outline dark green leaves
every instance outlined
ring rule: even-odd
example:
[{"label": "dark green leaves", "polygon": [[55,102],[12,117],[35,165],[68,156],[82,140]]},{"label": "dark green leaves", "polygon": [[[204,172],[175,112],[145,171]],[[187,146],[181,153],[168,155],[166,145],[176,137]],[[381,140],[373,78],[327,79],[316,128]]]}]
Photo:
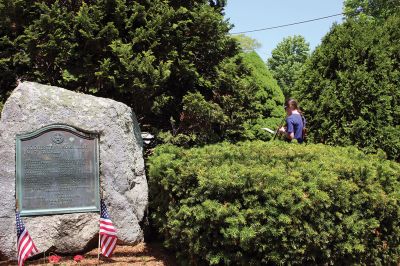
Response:
[{"label": "dark green leaves", "polygon": [[310,136],[317,142],[340,145],[355,145],[369,152],[373,152],[382,147],[388,154],[389,158],[399,160],[399,154],[398,145],[394,139],[397,135],[394,130],[400,125],[399,107],[400,103],[399,78],[399,60],[397,47],[399,42],[399,17],[393,17],[384,23],[379,23],[366,19],[349,20],[342,24],[334,26],[330,33],[326,35],[322,43],[311,56],[297,85],[299,99],[305,109],[307,118],[309,118]]},{"label": "dark green leaves", "polygon": [[164,237],[166,245],[176,251],[180,262],[194,265],[204,263],[208,265],[294,265],[354,265],[390,265],[398,262],[400,251],[399,233],[400,229],[399,218],[400,172],[399,164],[382,159],[380,155],[366,155],[354,148],[344,148],[321,145],[301,145],[278,142],[247,142],[234,145],[225,143],[193,149],[184,149],[173,146],[162,146],[157,148],[153,156],[149,158],[150,211],[153,222]]},{"label": "dark green leaves", "polygon": [[[268,108],[273,109],[276,96],[266,93],[261,97],[255,96],[258,90],[265,91],[258,84],[247,80],[252,74],[238,57],[239,45],[227,34],[231,26],[224,18],[222,12],[226,1],[141,1],[121,0],[67,1],[35,1],[34,6],[25,1],[3,1],[0,6],[0,23],[2,35],[0,39],[1,101],[5,100],[7,94],[15,87],[17,78],[59,86],[72,90],[115,99],[123,102],[132,107],[143,126],[143,130],[166,133],[169,138],[157,138],[163,141],[170,141],[177,137],[186,141],[178,141],[183,145],[203,144],[224,139],[237,140],[245,138],[245,122],[256,117],[270,114],[263,106],[270,98],[274,98]],[[263,99],[253,105],[256,97]],[[210,130],[209,137],[205,133],[205,128]],[[207,120],[202,114],[210,114]],[[199,108],[206,108],[203,113]]]}]

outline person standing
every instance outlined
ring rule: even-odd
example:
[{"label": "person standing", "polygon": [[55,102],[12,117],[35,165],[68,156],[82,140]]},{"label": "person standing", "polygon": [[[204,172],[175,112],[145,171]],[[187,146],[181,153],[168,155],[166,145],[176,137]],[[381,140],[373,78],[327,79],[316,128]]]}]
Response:
[{"label": "person standing", "polygon": [[306,122],[301,110],[300,109],[296,100],[292,99],[288,99],[285,103],[285,110],[287,114],[286,121],[286,125],[284,128],[283,126],[278,129],[278,132],[286,136],[286,137],[289,142],[296,138],[298,143],[303,143],[305,136],[305,126]]}]

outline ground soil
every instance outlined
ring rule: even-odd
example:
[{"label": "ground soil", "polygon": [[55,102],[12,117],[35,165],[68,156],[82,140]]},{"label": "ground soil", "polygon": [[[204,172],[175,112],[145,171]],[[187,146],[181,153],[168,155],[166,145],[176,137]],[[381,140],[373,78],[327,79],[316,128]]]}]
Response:
[{"label": "ground soil", "polygon": [[[79,254],[84,256],[84,259],[78,263],[73,260],[73,256],[64,256],[60,255],[61,257],[59,264],[51,264],[48,260],[48,255],[32,260],[26,261],[25,265],[57,265],[61,266],[78,265],[130,265],[137,266],[141,265],[152,266],[173,266],[177,265],[174,255],[165,250],[159,243],[142,243],[135,246],[117,246],[111,258],[107,258],[100,255],[100,259],[98,260],[97,249],[94,249],[84,254]],[[0,263],[0,265],[15,265],[15,263],[8,263],[4,264]]]}]

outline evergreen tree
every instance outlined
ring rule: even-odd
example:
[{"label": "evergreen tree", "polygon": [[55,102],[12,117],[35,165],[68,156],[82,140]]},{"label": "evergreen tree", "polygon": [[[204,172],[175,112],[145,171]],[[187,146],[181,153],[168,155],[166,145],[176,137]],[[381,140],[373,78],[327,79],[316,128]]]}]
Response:
[{"label": "evergreen tree", "polygon": [[[131,106],[137,115],[143,130],[168,132],[170,140],[183,137],[183,143],[194,143],[214,142],[226,137],[240,139],[244,130],[243,124],[248,118],[256,115],[257,110],[248,110],[243,114],[232,110],[240,110],[248,105],[249,97],[256,89],[246,80],[251,73],[237,56],[240,50],[236,41],[227,34],[231,26],[223,17],[223,9],[227,1],[197,0],[186,1],[176,0],[167,1],[159,0],[150,1],[138,0],[90,0],[86,1],[66,0],[40,0],[32,2],[18,0],[3,0],[0,5],[0,50],[1,100],[5,100],[9,92],[15,87],[17,79],[35,81],[121,101]],[[201,113],[197,108],[204,108],[210,111]],[[210,134],[205,134],[204,129],[210,130]],[[228,104],[241,104],[241,106],[232,106]]]},{"label": "evergreen tree", "polygon": [[369,152],[374,152],[379,148],[384,149],[390,158],[400,160],[400,77],[399,66],[400,58],[399,53],[400,31],[398,26],[400,22],[400,16],[393,16],[382,25],[377,24],[372,20],[362,18],[354,20],[350,19],[341,25],[334,26],[313,54],[308,62],[298,84],[299,96],[309,118],[310,135],[315,141],[329,144],[342,145],[355,145]]},{"label": "evergreen tree", "polygon": [[400,1],[396,0],[344,0],[344,12],[348,18],[363,16],[368,16],[373,18],[377,20],[384,20],[390,16],[390,15],[395,14],[400,11]]},{"label": "evergreen tree", "polygon": [[245,64],[250,68],[251,72],[250,79],[256,89],[255,93],[255,97],[251,102],[250,109],[258,111],[256,116],[246,121],[245,125],[246,131],[245,133],[248,139],[260,139],[269,140],[274,136],[265,131],[261,130],[261,128],[266,127],[273,129],[277,129],[278,126],[285,114],[283,108],[284,96],[274,77],[263,60],[255,51],[252,52],[244,53],[243,56]]}]

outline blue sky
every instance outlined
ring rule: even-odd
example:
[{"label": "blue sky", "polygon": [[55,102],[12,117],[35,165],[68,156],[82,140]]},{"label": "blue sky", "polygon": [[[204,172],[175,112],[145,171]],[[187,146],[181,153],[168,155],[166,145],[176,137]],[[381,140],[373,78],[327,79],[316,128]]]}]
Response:
[{"label": "blue sky", "polygon": [[[231,33],[258,29],[276,26],[338,14],[342,12],[343,0],[250,0],[246,1],[242,0],[229,0],[225,12],[225,17],[235,26],[231,31]],[[269,30],[250,33],[246,33],[246,35],[257,40],[263,46],[256,51],[264,61],[271,56],[271,51],[286,37],[296,35],[302,35],[310,45],[311,50],[321,43],[321,38],[327,33],[334,22],[340,23],[342,20],[342,15],[334,17],[307,23]]]}]

